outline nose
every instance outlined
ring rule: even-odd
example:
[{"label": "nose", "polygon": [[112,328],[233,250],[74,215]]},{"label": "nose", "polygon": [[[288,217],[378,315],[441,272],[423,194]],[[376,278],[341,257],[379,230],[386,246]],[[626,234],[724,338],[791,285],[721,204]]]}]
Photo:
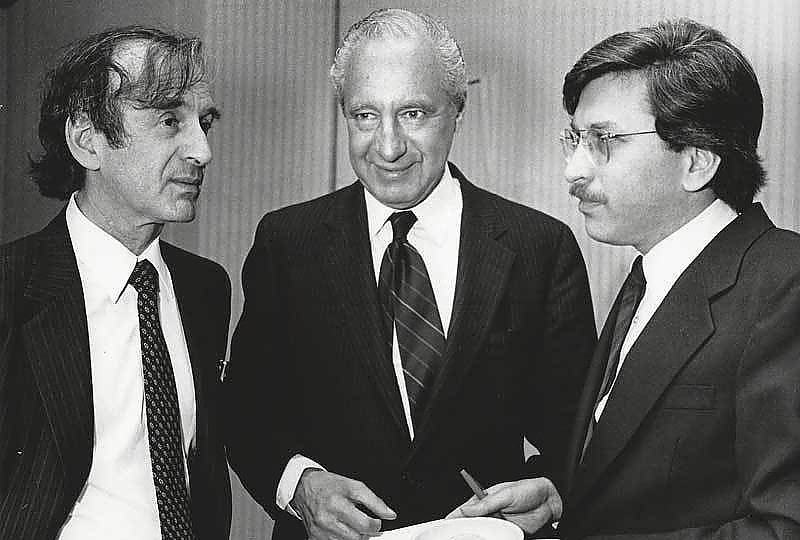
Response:
[{"label": "nose", "polygon": [[389,119],[385,121],[382,121],[375,134],[375,140],[374,145],[379,156],[386,162],[394,162],[405,154],[406,150],[406,143],[403,132],[396,119]]},{"label": "nose", "polygon": [[200,125],[199,121],[196,121],[187,135],[187,139],[185,143],[185,159],[194,165],[200,167],[207,165],[212,159],[212,152],[208,140],[207,135]]},{"label": "nose", "polygon": [[568,183],[573,183],[586,178],[590,175],[594,165],[590,155],[588,151],[583,144],[579,144],[572,155],[566,158],[566,163],[564,171],[565,178]]}]

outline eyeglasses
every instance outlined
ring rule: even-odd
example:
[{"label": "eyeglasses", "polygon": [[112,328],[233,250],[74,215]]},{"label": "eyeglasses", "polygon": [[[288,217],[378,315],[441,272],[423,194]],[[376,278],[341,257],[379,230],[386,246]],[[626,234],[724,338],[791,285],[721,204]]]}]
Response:
[{"label": "eyeglasses", "polygon": [[581,130],[576,130],[569,128],[565,128],[559,137],[564,155],[567,161],[571,158],[581,143],[585,146],[594,164],[599,166],[608,163],[610,156],[610,143],[614,138],[629,136],[657,133],[655,130],[621,133],[610,132],[593,129]]}]

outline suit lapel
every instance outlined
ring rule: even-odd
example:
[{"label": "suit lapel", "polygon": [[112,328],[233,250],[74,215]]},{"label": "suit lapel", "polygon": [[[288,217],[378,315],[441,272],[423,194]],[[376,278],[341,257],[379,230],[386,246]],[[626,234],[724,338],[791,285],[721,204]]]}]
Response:
[{"label": "suit lapel", "polygon": [[473,363],[477,360],[479,347],[484,343],[499,304],[504,295],[515,254],[499,241],[507,229],[497,208],[454,166],[450,164],[452,176],[460,181],[463,199],[459,253],[454,303],[441,370],[433,388],[429,403],[416,434],[413,447],[418,449],[434,431],[432,423],[437,407],[457,391]]},{"label": "suit lapel", "polygon": [[94,428],[91,367],[85,306],[78,268],[66,226],[65,212],[63,211],[39,234],[40,242],[39,250],[33,261],[29,280],[24,291],[28,311],[21,329],[21,338],[31,366],[62,462],[71,464],[65,474],[87,475],[91,462]]},{"label": "suit lapel", "polygon": [[600,478],[602,474],[623,450],[681,368],[714,332],[715,328],[711,313],[712,299],[736,284],[741,261],[748,247],[769,228],[773,227],[760,204],[756,204],[727,227],[716,237],[678,279],[629,351],[602,416],[597,426],[569,498],[576,504]]},{"label": "suit lapel", "polygon": [[323,258],[331,267],[327,274],[330,286],[338,297],[343,310],[343,315],[356,342],[354,353],[363,363],[366,371],[372,380],[397,428],[408,435],[408,430],[390,354],[389,342],[384,329],[379,308],[376,279],[374,274],[363,189],[361,185],[356,182],[339,193],[324,224],[326,230],[324,235]]}]

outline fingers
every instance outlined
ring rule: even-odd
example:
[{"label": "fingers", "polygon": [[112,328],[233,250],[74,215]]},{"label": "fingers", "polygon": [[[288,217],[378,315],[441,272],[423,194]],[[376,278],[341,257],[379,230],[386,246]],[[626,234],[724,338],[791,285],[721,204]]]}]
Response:
[{"label": "fingers", "polygon": [[361,482],[325,471],[315,470],[303,474],[296,490],[292,505],[298,508],[310,538],[342,540],[357,540],[364,536],[371,536],[379,533],[381,526],[381,519],[393,519],[397,516],[388,506]]},{"label": "fingers", "polygon": [[350,493],[351,499],[362,506],[372,515],[380,519],[392,520],[397,518],[397,514],[390,507],[362,482],[358,481],[352,481]]},{"label": "fingers", "polygon": [[461,509],[466,505],[470,505],[475,503],[479,500],[476,495],[472,497],[453,510],[444,517],[447,519],[465,517],[465,516]]},{"label": "fingers", "polygon": [[488,493],[484,499],[471,501],[461,506],[460,511],[466,517],[487,516],[498,512],[503,513],[510,506],[510,499],[508,490],[502,490],[492,493]]},{"label": "fingers", "polygon": [[527,533],[533,534],[547,523],[561,518],[562,501],[552,482],[545,478],[535,478],[499,484],[488,489],[486,498],[473,504],[463,505],[460,509],[463,514],[470,517],[488,515],[499,510],[506,519],[516,524]]}]

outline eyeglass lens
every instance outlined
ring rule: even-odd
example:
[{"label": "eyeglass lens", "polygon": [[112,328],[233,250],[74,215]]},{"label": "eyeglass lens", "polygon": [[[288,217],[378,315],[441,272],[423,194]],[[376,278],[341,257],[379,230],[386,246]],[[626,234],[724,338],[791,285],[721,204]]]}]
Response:
[{"label": "eyeglass lens", "polygon": [[560,138],[564,155],[567,159],[571,158],[581,143],[585,146],[593,162],[598,165],[606,163],[608,159],[607,141],[595,130],[576,131],[569,129],[565,129]]}]

